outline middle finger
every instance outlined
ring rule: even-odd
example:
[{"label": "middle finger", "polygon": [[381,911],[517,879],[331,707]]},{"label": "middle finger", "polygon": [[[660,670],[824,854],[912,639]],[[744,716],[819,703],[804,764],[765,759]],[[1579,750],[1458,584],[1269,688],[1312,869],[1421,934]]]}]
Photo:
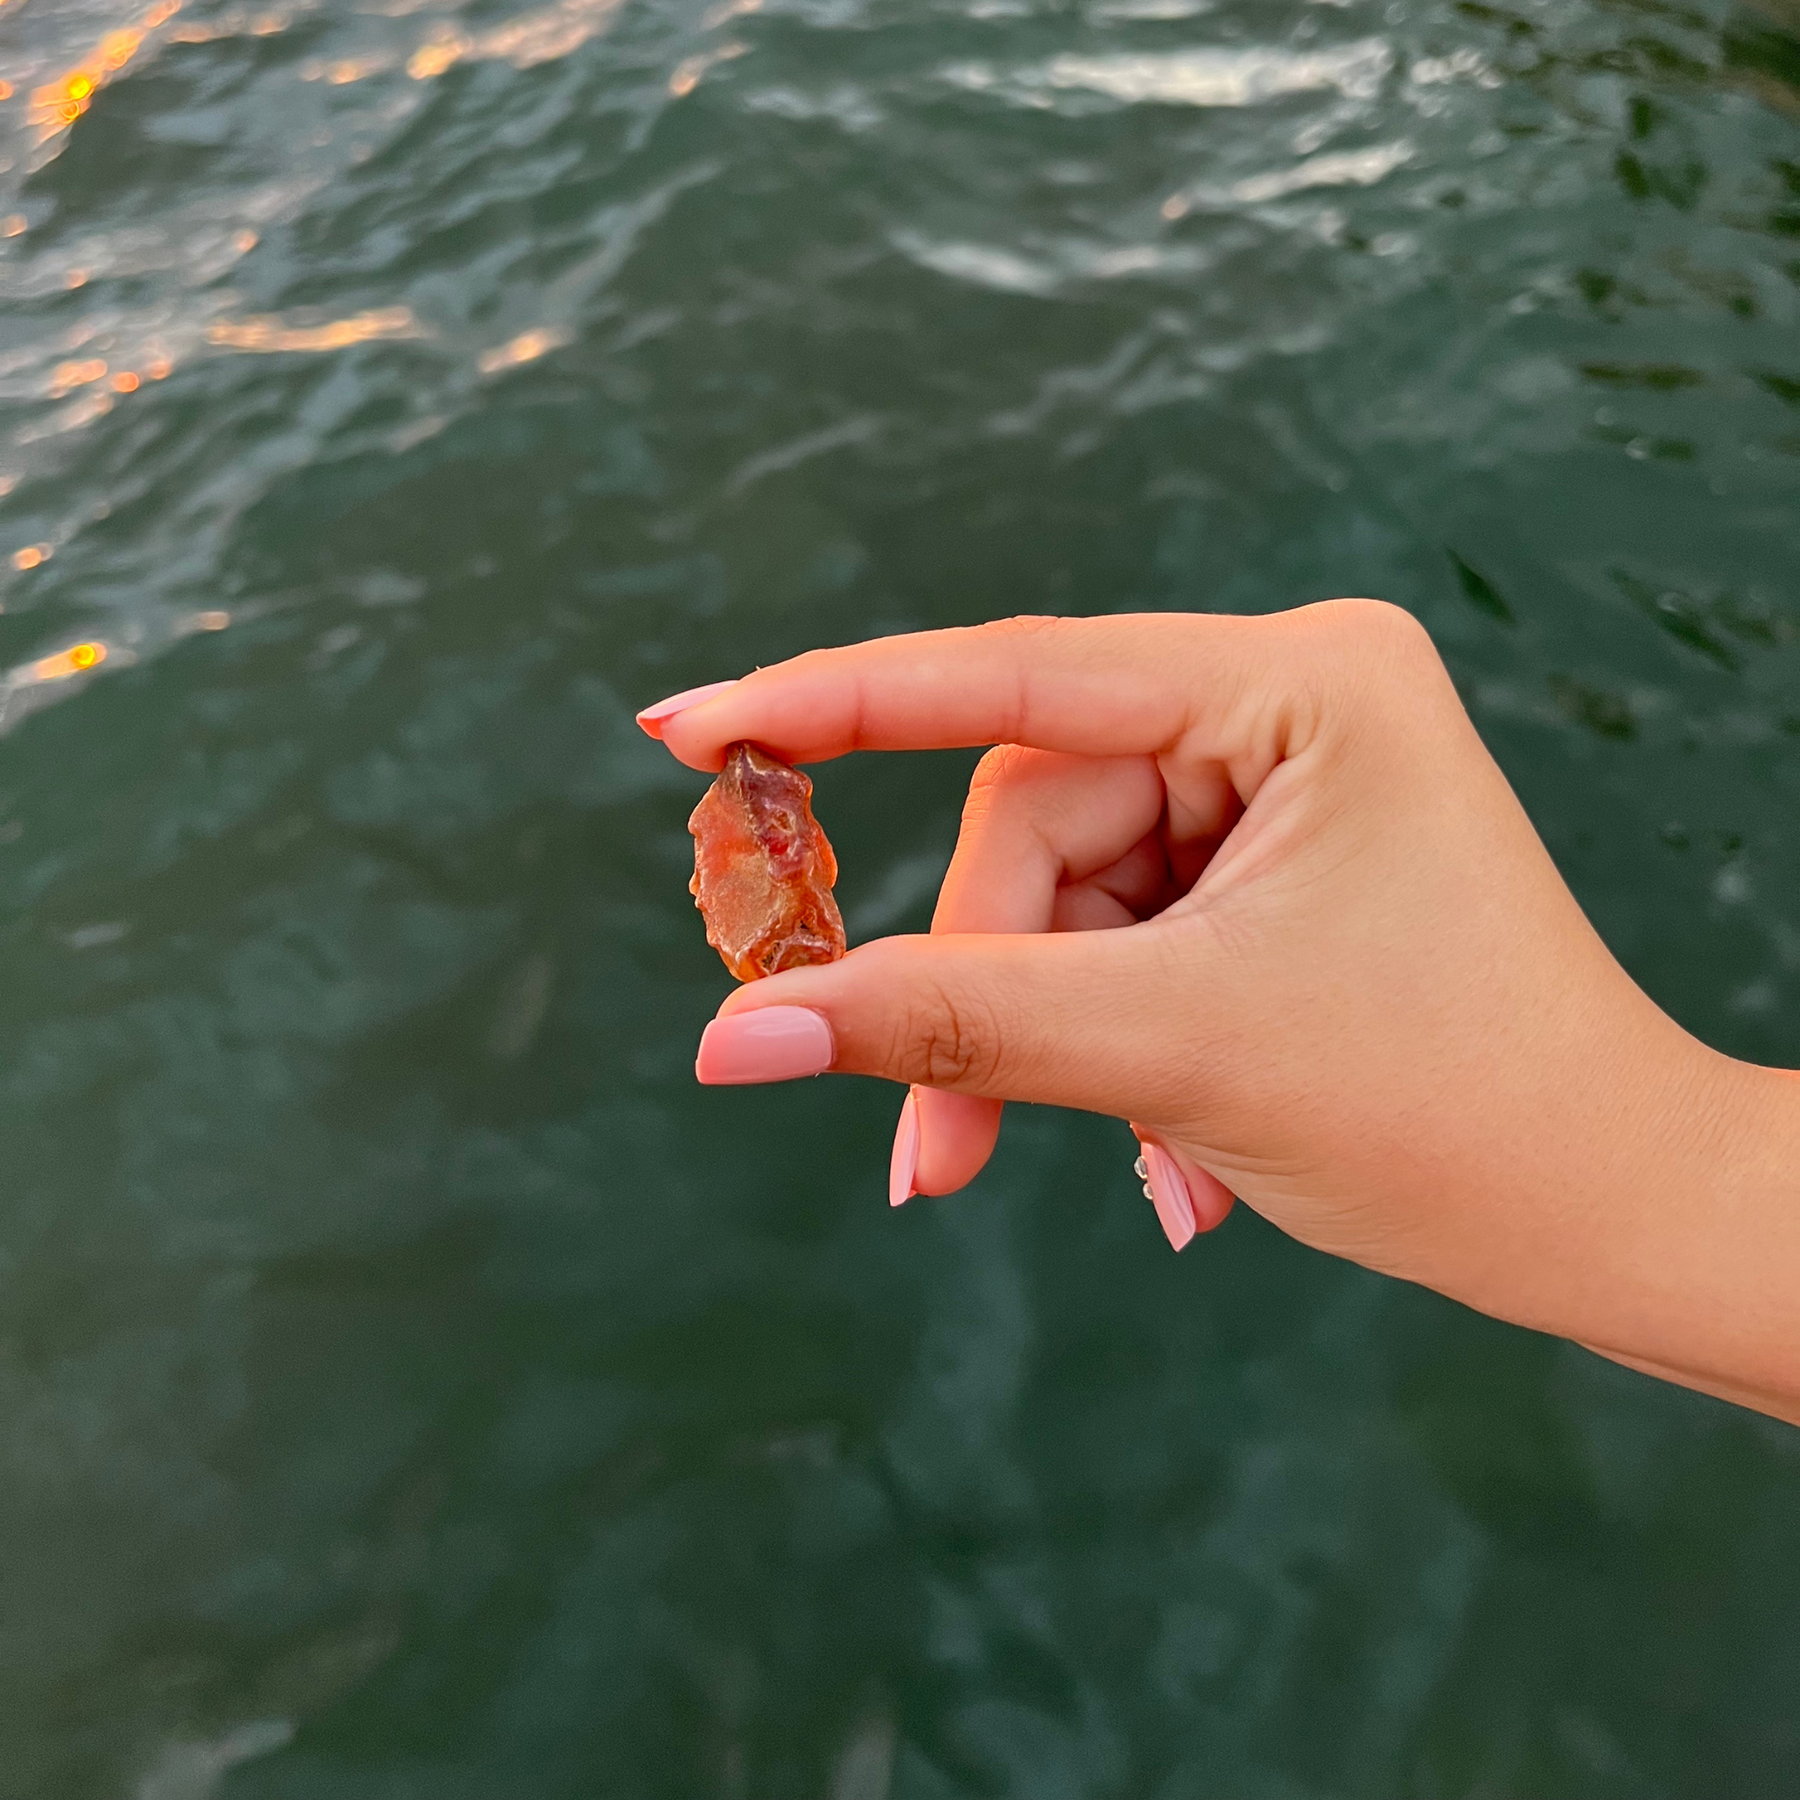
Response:
[{"label": "middle finger", "polygon": [[[932,928],[934,933],[1040,933],[1077,923],[1128,923],[1118,879],[1131,865],[1163,865],[1161,854],[1143,854],[1163,812],[1163,785],[1150,757],[1091,758],[1005,745],[984,757],[971,788],[952,862],[943,882]],[[915,1192],[944,1195],[965,1185],[985,1166],[997,1138],[1003,1108],[998,1101],[917,1087],[909,1097],[901,1134],[916,1130]],[[1111,892],[1068,886],[1098,876]],[[1120,908],[1116,921],[1097,910],[1107,905]]]},{"label": "middle finger", "polygon": [[1153,759],[1146,756],[1091,758],[1005,745],[984,757],[972,784],[953,860],[943,882],[932,928],[934,932],[1039,932],[1054,929],[1059,888],[1144,861],[1140,847],[1156,830],[1164,809],[1164,786]]}]

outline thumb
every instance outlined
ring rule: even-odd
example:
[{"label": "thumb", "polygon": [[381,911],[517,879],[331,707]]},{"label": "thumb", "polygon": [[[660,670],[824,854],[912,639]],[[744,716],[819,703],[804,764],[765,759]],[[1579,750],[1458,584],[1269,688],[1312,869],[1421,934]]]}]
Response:
[{"label": "thumb", "polygon": [[1104,931],[1014,935],[954,934],[887,938],[859,947],[835,963],[791,970],[733,993],[703,1036],[695,1071],[703,1083],[762,1082],[826,1072],[858,1073],[970,1095],[1057,1105],[1121,1116],[1166,1117],[1181,1088],[1192,1089],[1193,1064],[1175,1020],[1176,997],[1206,959],[1193,939],[1207,928],[1193,915]]}]

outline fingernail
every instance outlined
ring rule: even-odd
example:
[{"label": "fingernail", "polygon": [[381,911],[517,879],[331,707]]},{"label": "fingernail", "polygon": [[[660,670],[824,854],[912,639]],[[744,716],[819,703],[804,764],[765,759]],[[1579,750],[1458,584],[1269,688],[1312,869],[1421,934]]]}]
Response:
[{"label": "fingernail", "polygon": [[636,715],[636,721],[649,736],[661,739],[660,725],[675,714],[710,699],[736,685],[736,678],[683,690],[644,709]]},{"label": "fingernail", "polygon": [[920,1139],[919,1117],[916,1092],[909,1088],[899,1119],[890,1162],[889,1185],[890,1206],[899,1207],[916,1193],[915,1180],[919,1155]]},{"label": "fingernail", "polygon": [[830,1068],[835,1054],[830,1026],[823,1016],[809,1009],[790,1006],[772,1006],[713,1019],[703,1031],[694,1068],[698,1081],[710,1085],[766,1083],[816,1075]]},{"label": "fingernail", "polygon": [[1134,1169],[1144,1180],[1144,1193],[1152,1202],[1172,1248],[1178,1253],[1194,1238],[1196,1229],[1188,1186],[1180,1170],[1166,1153],[1154,1144],[1140,1143],[1141,1154]]}]

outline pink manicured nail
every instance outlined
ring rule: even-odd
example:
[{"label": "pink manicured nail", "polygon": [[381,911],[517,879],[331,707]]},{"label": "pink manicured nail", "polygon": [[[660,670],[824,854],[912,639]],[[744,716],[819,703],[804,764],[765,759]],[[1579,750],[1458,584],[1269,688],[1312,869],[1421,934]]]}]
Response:
[{"label": "pink manicured nail", "polygon": [[1196,1170],[1187,1177],[1190,1207],[1197,1233],[1206,1233],[1218,1228],[1226,1219],[1235,1205],[1235,1198],[1230,1189],[1208,1171]]},{"label": "pink manicured nail", "polygon": [[835,1048],[827,1019],[810,1009],[777,1005],[716,1018],[704,1029],[695,1064],[696,1079],[711,1086],[775,1082],[820,1074],[831,1066]]},{"label": "pink manicured nail", "polygon": [[899,1119],[890,1162],[889,1189],[890,1206],[897,1208],[916,1193],[915,1181],[920,1147],[919,1113],[916,1092],[909,1088]]},{"label": "pink manicured nail", "polygon": [[736,678],[700,686],[679,692],[644,709],[636,715],[636,721],[648,735],[660,739],[661,733],[658,727],[669,718],[686,709],[710,699],[736,685]]},{"label": "pink manicured nail", "polygon": [[1140,1143],[1141,1157],[1137,1166],[1145,1181],[1144,1192],[1153,1204],[1166,1235],[1174,1250],[1180,1252],[1197,1234],[1188,1186],[1180,1170],[1166,1152],[1149,1143]]}]

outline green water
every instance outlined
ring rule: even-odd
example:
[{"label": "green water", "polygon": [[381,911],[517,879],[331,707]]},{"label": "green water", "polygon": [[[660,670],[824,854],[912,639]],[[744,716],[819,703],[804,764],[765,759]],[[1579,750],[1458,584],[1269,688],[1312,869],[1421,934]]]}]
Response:
[{"label": "green water", "polygon": [[[897,1094],[857,1080],[702,1093],[689,1075],[696,1035],[728,986],[685,894],[694,778],[632,728],[637,705],[816,644],[1028,610],[1270,609],[1334,593],[1383,594],[1420,614],[1582,900],[1634,973],[1689,1026],[1734,1053],[1800,1064],[1800,16],[1645,1],[776,0],[707,12],[698,0],[195,0],[144,34],[128,0],[15,0],[1,12],[0,485],[0,575],[0,1455],[0,1795],[6,1800],[1087,1800],[1792,1796],[1800,1791],[1800,1436],[1301,1251],[1244,1211],[1177,1261],[1165,1248],[1116,1123],[1018,1110],[991,1171],[964,1197],[889,1214],[882,1187]],[[869,759],[816,771],[853,938],[925,925],[971,757]]]}]

